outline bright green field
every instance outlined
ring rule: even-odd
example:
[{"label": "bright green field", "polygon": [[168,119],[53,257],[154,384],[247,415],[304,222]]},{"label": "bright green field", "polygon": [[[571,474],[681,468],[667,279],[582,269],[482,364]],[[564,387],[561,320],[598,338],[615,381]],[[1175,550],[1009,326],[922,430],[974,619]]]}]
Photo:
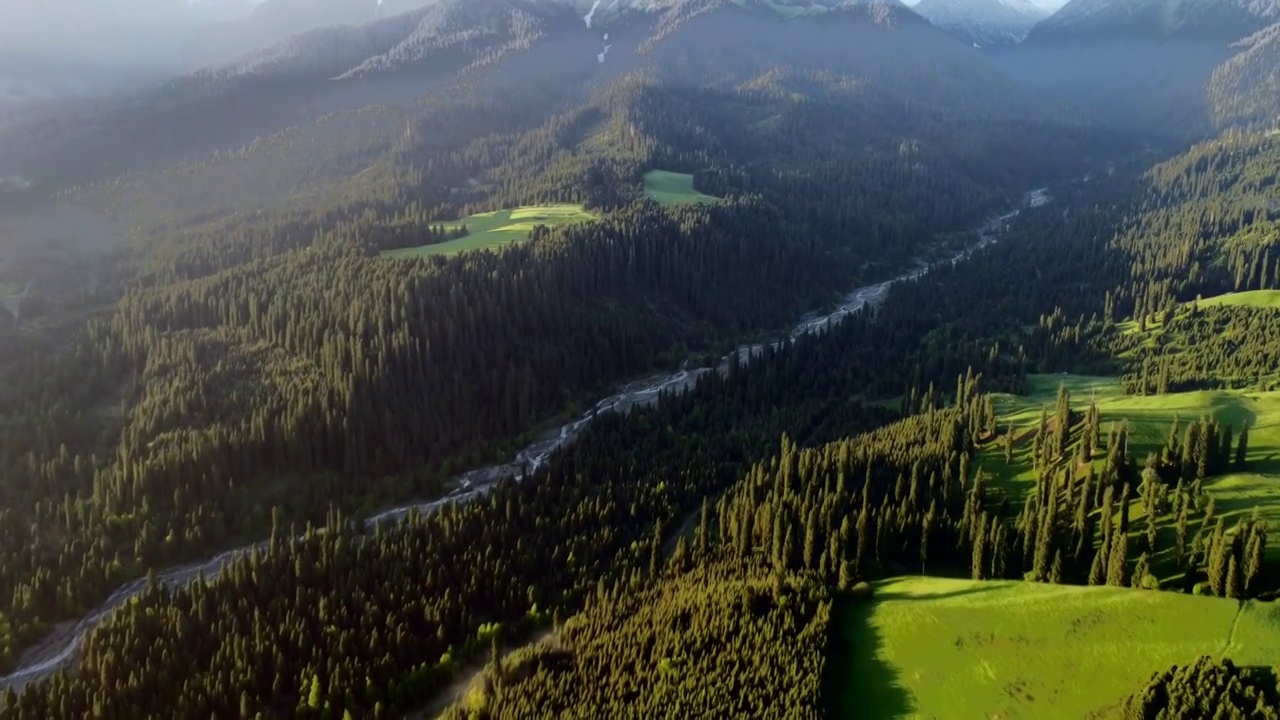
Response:
[{"label": "bright green field", "polygon": [[657,170],[645,173],[644,180],[645,192],[648,197],[663,205],[671,205],[695,202],[715,202],[718,198],[701,193],[693,189],[693,176],[689,174],[683,174]]},{"label": "bright green field", "polygon": [[1070,395],[1073,408],[1083,411],[1092,399],[1097,403],[1102,421],[1104,443],[1109,422],[1128,420],[1130,431],[1130,456],[1140,464],[1148,453],[1163,447],[1175,416],[1184,423],[1207,415],[1232,426],[1237,437],[1246,420],[1250,427],[1248,459],[1254,472],[1280,476],[1280,392],[1262,392],[1243,390],[1215,390],[1147,396],[1124,395],[1116,378],[1074,375],[1032,375],[1027,378],[1027,395],[996,395],[994,399],[1001,425],[1012,425],[1019,439],[1012,464],[1006,467],[1001,449],[992,445],[979,454],[984,470],[1004,481],[1030,480],[1030,439],[1043,407],[1048,405],[1051,415],[1059,385],[1065,385]]},{"label": "bright green field", "polygon": [[1226,306],[1239,306],[1280,309],[1280,290],[1258,290],[1236,293],[1231,293],[1203,300],[1198,301],[1199,307]]},{"label": "bright green field", "polygon": [[1226,656],[1241,666],[1269,666],[1280,661],[1280,607],[1268,604],[1141,590],[912,577],[878,582],[875,599],[839,604],[828,683],[835,706],[830,717],[869,720],[888,718],[1033,718],[1043,720],[1103,717],[1157,672],[1203,655]]},{"label": "bright green field", "polygon": [[461,219],[439,223],[448,228],[455,228],[466,225],[470,233],[465,237],[444,243],[387,251],[381,254],[388,257],[421,257],[433,255],[452,255],[465,251],[497,248],[514,242],[525,240],[536,225],[554,226],[576,221],[594,219],[593,215],[578,205],[551,205],[547,206],[528,206],[473,215]]}]

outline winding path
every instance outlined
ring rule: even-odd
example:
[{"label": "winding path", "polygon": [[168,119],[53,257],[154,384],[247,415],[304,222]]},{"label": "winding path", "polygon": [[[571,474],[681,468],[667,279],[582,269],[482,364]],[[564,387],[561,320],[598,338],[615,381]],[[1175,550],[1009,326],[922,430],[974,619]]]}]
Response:
[{"label": "winding path", "polygon": [[[555,452],[571,443],[594,418],[608,412],[627,412],[634,407],[652,404],[665,391],[679,392],[692,386],[705,374],[714,371],[726,374],[733,354],[745,362],[763,352],[763,344],[743,345],[712,366],[689,369],[687,362],[675,373],[654,375],[628,383],[580,416],[520,451],[510,463],[476,469],[456,477],[448,494],[429,502],[414,502],[380,511],[363,521],[368,531],[380,524],[401,522],[412,512],[427,514],[449,503],[466,502],[486,494],[499,484],[509,480],[520,481],[538,469]],[[0,687],[20,688],[27,683],[47,676],[71,662],[87,634],[115,609],[147,589],[147,578],[140,578],[121,586],[105,601],[81,619],[70,632],[55,633],[39,647],[23,655],[14,671],[0,678]],[[883,299],[892,285],[922,277],[930,268],[923,265],[914,270],[884,282],[860,288],[846,295],[839,305],[826,313],[812,313],[803,317],[784,339],[772,343],[775,348],[807,334],[820,333],[869,305]],[[157,582],[172,588],[188,585],[198,578],[214,579],[233,559],[267,547],[267,542],[221,552],[205,561],[175,567],[156,574]],[[990,221],[978,229],[979,239],[975,244],[950,259],[952,266],[969,258],[975,252],[995,242],[999,234],[1018,213],[1018,209]],[[1027,193],[1023,206],[1036,207],[1049,201],[1044,189]]]}]

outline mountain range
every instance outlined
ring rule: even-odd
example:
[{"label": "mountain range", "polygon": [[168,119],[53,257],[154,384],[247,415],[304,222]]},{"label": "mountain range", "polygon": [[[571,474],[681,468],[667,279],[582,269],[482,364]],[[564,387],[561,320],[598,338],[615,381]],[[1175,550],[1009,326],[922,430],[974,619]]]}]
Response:
[{"label": "mountain range", "polygon": [[[609,7],[531,0],[443,0],[411,11],[361,24],[316,28],[264,49],[167,82],[159,87],[110,100],[90,102],[0,132],[0,164],[23,174],[66,182],[104,173],[130,172],[178,160],[193,161],[215,151],[235,149],[288,128],[300,128],[328,114],[375,106],[412,106],[434,92],[465,92],[491,98],[534,92],[569,103],[635,72],[685,84],[740,82],[779,66],[815,73],[853,73],[880,88],[901,80],[901,91],[955,107],[990,109],[1007,102],[1013,88],[987,60],[932,26],[894,0],[844,0],[829,4],[785,4],[763,0],[648,0]],[[272,13],[268,0],[252,16]],[[95,155],[92,171],[84,162]]]},{"label": "mountain range", "polygon": [[1050,15],[1050,11],[1027,0],[921,0],[914,7],[915,11],[935,25],[981,48],[995,46],[1016,44],[1025,38],[1034,25]]},{"label": "mountain range", "polygon": [[[1073,0],[1056,13],[1035,25],[1019,45],[998,49],[990,55],[997,65],[1036,101],[1067,116],[1084,117],[1148,137],[1177,138],[1179,142],[1219,130],[1240,113],[1218,109],[1214,106],[1266,106],[1265,96],[1246,100],[1221,95],[1230,85],[1223,79],[1210,86],[1216,72],[1243,51],[1239,43],[1280,21],[1280,3],[1275,0]],[[1231,93],[1253,95],[1258,88],[1238,84]],[[1254,119],[1267,111],[1248,111]]]},{"label": "mountain range", "polygon": [[[0,656],[5,718],[397,717],[466,695],[448,718],[840,715],[830,702],[947,717],[1107,713],[1146,676],[1171,686],[1137,694],[1157,705],[1186,684],[1118,655],[1113,667],[1137,673],[1104,690],[1024,642],[1026,623],[994,611],[974,643],[934,637],[960,675],[1007,650],[996,629],[1043,659],[1055,685],[987,683],[975,713],[926,688],[942,668],[867,673],[854,658],[875,651],[876,634],[825,626],[846,611],[942,599],[864,584],[903,572],[1017,581],[1063,618],[1052,584],[1113,585],[1076,592],[1153,596],[1158,587],[1219,596],[1207,649],[1265,607],[1241,599],[1280,593],[1280,572],[1267,568],[1266,523],[1211,526],[1216,492],[1243,518],[1239,480],[1272,468],[1266,391],[1280,386],[1274,292],[1280,285],[1274,192],[1280,145],[1272,130],[1280,110],[1280,29],[1272,0],[1075,0],[1060,11],[989,0],[675,0],[266,0],[174,11],[173,0],[114,0],[123,10],[75,54],[1,44],[0,191]],[[711,590],[689,602],[712,612],[659,609],[645,589],[681,576]],[[95,67],[91,56],[133,39],[166,61]],[[600,636],[588,614],[613,609],[652,626],[654,643],[619,626]],[[733,588],[711,580],[755,568],[759,588]],[[1105,622],[1096,647],[1113,648],[1126,631]],[[559,702],[567,688],[608,702]],[[535,636],[545,655],[513,648]]]},{"label": "mountain range", "polygon": [[[221,13],[187,49],[187,64],[203,67],[157,85],[154,79],[133,77],[134,87],[151,86],[103,99],[50,105],[0,127],[0,170],[42,176],[55,185],[193,160],[238,149],[292,127],[296,133],[323,117],[372,107],[413,105],[433,93],[465,88],[491,97],[538,87],[565,103],[637,71],[698,84],[731,68],[738,78],[776,64],[815,71],[858,72],[873,78],[899,77],[927,98],[944,86],[952,97],[989,97],[989,107],[1034,106],[1061,122],[1086,117],[1128,132],[1187,137],[1224,123],[1266,118],[1273,101],[1249,68],[1272,44],[1265,33],[1243,44],[1280,16],[1280,0],[1073,0],[1050,16],[1027,0],[923,0],[911,11],[896,0],[478,0],[465,3],[454,0],[269,0],[245,1]],[[0,110],[43,95],[129,87],[119,74],[100,73],[100,82],[74,70],[50,73],[28,58],[16,73],[0,74]]]}]

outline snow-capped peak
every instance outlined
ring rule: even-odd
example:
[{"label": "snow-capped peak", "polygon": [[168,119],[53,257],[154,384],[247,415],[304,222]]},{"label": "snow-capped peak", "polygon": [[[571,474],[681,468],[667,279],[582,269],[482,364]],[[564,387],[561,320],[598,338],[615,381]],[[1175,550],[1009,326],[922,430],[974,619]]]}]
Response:
[{"label": "snow-capped peak", "polygon": [[1048,11],[1028,0],[922,0],[913,8],[916,12],[938,27],[980,46],[1005,45],[1020,42],[1037,22],[1049,15]]}]

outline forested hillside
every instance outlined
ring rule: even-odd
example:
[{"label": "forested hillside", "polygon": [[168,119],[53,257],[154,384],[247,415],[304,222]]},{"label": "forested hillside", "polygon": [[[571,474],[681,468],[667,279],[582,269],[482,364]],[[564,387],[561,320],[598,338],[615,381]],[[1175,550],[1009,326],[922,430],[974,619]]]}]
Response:
[{"label": "forested hillside", "polygon": [[[0,195],[15,250],[0,269],[0,660],[4,717],[397,717],[426,707],[452,717],[843,716],[846,672],[886,715],[929,682],[918,653],[885,654],[866,634],[907,598],[879,591],[904,574],[1039,588],[1073,585],[1203,596],[1232,628],[1216,657],[1248,666],[1269,663],[1264,603],[1280,594],[1279,555],[1271,542],[1280,441],[1279,138],[1266,132],[1265,35],[1214,80],[1225,132],[1170,156],[1144,145],[1209,132],[1199,106],[1136,139],[1106,117],[1067,118],[1038,105],[983,57],[894,3],[657,2],[588,9],[554,1],[442,2],[367,24],[326,28],[139,95],[0,130],[0,160],[18,176]],[[1213,694],[1241,709],[1275,707],[1264,672],[1202,662],[1174,640],[1122,690],[1059,710],[1168,717]],[[1271,18],[1265,2],[1201,13],[1189,5],[1137,14],[1121,31],[1145,37],[1152,17],[1176,46],[1190,26],[1231,34]],[[68,208],[95,208],[128,238],[87,255],[16,234]],[[1049,696],[993,672],[960,700],[978,717],[1002,713],[977,686],[999,680],[1017,711],[1047,718]],[[661,371],[683,379],[618,413],[596,402],[622,384]],[[813,334],[781,334],[861,286],[855,312]],[[984,668],[986,645],[958,643],[955,663]],[[380,510],[413,507],[402,523],[364,522]],[[538,444],[557,450],[472,474]],[[991,648],[1017,633],[991,620]],[[947,704],[921,694],[922,714]]]},{"label": "forested hillside", "polygon": [[[96,261],[93,292],[76,291],[69,259],[47,253],[2,268],[17,289],[36,262],[49,273],[0,325],[5,355],[0,532],[9,660],[94,607],[126,581],[309,522],[323,524],[331,509],[360,517],[381,506],[438,496],[457,473],[498,460],[626,380],[775,331],[848,290],[974,243],[973,230],[1039,179],[1089,164],[1105,148],[1019,104],[994,69],[913,15],[871,2],[830,9],[823,18],[785,18],[760,5],[676,3],[657,12],[628,11],[611,18],[608,60],[569,61],[560,34],[586,30],[567,6],[494,1],[480,4],[446,3],[360,27],[317,31],[224,70],[205,72],[105,109],[90,122],[63,118],[79,137],[30,137],[4,147],[42,158],[35,188],[6,198],[19,216],[41,205],[40,193],[60,177],[91,178],[83,162],[123,171],[129,152],[163,168],[172,148],[198,160],[65,192],[59,201],[97,206],[128,225],[129,240],[108,262]],[[208,112],[252,101],[249,115],[315,83],[358,86],[430,76],[441,86],[418,101],[331,114],[237,148],[222,133],[243,119]],[[530,239],[490,252],[403,260],[379,253],[456,239],[473,213],[553,203],[581,207],[583,222],[528,228]],[[648,200],[645,177],[652,170],[689,174],[705,201],[664,207]],[[765,43],[748,57],[736,48],[747,41]],[[911,379],[897,372],[893,393]]]},{"label": "forested hillside", "polygon": [[1167,142],[1174,153],[1189,141],[1199,140],[1236,127],[1270,128],[1277,113],[1275,94],[1265,79],[1275,63],[1268,63],[1271,28],[1280,18],[1280,6],[1271,0],[1074,0],[1035,26],[1023,43],[995,54],[998,65],[1042,104],[1112,127],[1127,129],[1154,143]]}]

